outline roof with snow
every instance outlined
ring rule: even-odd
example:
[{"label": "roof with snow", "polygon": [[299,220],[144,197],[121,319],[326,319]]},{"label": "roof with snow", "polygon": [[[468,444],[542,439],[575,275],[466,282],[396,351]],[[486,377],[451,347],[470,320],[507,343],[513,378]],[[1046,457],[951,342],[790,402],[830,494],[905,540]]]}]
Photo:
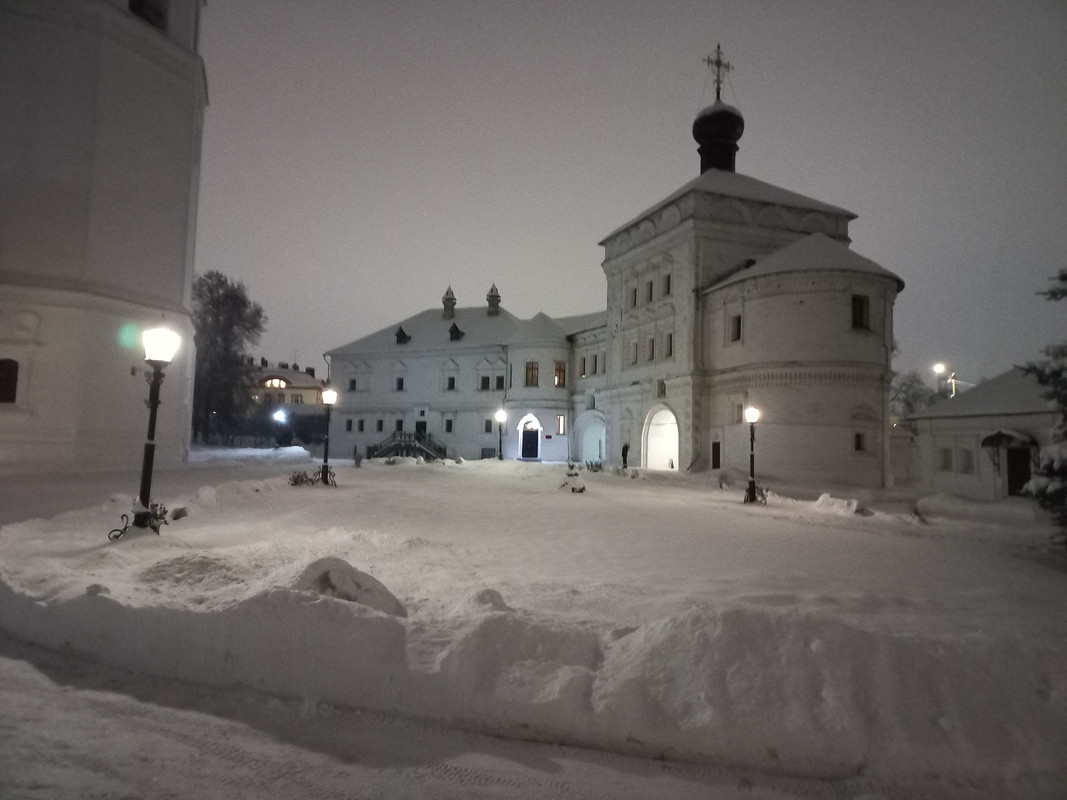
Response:
[{"label": "roof with snow", "polygon": [[872,274],[892,278],[896,283],[898,291],[903,290],[904,282],[900,277],[882,267],[875,262],[856,253],[841,243],[821,233],[813,233],[754,261],[750,266],[740,269],[709,288],[717,289],[752,278],[781,273],[837,270]]},{"label": "roof with snow", "polygon": [[911,419],[957,418],[962,417],[1041,413],[1055,411],[1052,401],[1042,396],[1045,390],[1033,376],[1027,375],[1016,367],[951,398],[945,398],[928,408],[911,415]]},{"label": "roof with snow", "polygon": [[[410,346],[421,351],[438,347],[443,350],[456,347],[499,345],[508,340],[519,323],[519,319],[501,307],[497,315],[489,315],[485,305],[455,308],[453,318],[445,318],[441,308],[428,309],[361,338],[327,352],[331,356],[342,356],[348,352],[357,352],[362,355],[390,354],[400,355]],[[462,338],[453,341],[450,330],[454,324],[462,333]],[[397,331],[402,328],[408,339],[406,344],[398,344]]]},{"label": "roof with snow", "polygon": [[600,243],[602,245],[609,239],[650,215],[655,211],[692,191],[820,212],[854,219],[858,216],[850,211],[773,185],[739,173],[716,169],[710,169],[687,183],[663,200],[657,203],[607,235]]},{"label": "roof with snow", "polygon": [[606,326],[607,320],[607,311],[598,311],[585,314],[555,318],[555,321],[563,330],[567,336],[571,336],[583,332]]},{"label": "roof with snow", "polygon": [[510,345],[553,344],[565,343],[566,335],[563,329],[553,320],[542,312],[538,312],[532,319],[524,321],[518,321],[506,343]]}]

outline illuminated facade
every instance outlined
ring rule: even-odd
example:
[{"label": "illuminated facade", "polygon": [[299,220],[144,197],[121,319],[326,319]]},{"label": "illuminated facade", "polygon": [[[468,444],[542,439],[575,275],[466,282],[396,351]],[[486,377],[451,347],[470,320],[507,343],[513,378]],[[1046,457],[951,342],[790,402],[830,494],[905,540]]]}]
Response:
[{"label": "illuminated facade", "polygon": [[0,0],[0,55],[5,73],[0,137],[0,384],[0,468],[111,469],[138,463],[147,419],[143,329],[165,324],[183,336],[181,346],[163,384],[156,434],[156,464],[177,464],[187,454],[194,355],[190,307],[202,122],[206,98],[204,64],[195,49],[201,0]]}]

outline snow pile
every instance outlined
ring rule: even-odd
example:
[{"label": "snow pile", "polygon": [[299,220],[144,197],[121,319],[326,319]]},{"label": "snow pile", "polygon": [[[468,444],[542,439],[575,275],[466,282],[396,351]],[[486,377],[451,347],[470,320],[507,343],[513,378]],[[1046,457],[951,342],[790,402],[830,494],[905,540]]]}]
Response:
[{"label": "snow pile", "polygon": [[283,479],[227,484],[180,499],[192,515],[163,529],[108,545],[101,531],[115,506],[0,528],[0,627],[20,638],[93,655],[131,670],[222,687],[251,687],[285,697],[389,711],[524,737],[813,777],[869,777],[897,785],[964,781],[989,792],[1048,798],[1067,782],[1067,625],[1058,611],[1067,603],[1067,579],[1048,566],[1012,558],[983,536],[962,543],[966,525],[945,539],[919,537],[913,524],[885,514],[857,516],[847,500],[745,509],[738,493],[687,489],[684,477],[638,483],[608,473],[585,476],[596,485],[583,495],[559,491],[559,467],[475,461],[447,470],[404,462],[406,468],[339,471],[339,488],[310,494],[286,490]]}]

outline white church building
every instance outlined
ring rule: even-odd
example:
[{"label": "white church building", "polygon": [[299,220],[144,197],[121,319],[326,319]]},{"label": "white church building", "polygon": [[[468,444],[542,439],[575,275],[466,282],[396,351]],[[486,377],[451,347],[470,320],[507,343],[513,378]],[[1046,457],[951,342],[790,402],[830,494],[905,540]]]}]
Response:
[{"label": "white church building", "polygon": [[155,439],[157,465],[176,464],[187,455],[194,355],[190,306],[203,113],[207,100],[204,65],[197,51],[198,17],[204,0],[0,0],[0,119],[0,386],[0,469],[110,469],[140,465],[148,420],[146,368],[140,334],[147,328],[165,325],[180,333],[183,342],[173,363],[166,369]]},{"label": "white church building", "polygon": [[518,319],[507,311],[494,284],[482,306],[459,306],[450,287],[442,298],[443,308],[427,310],[328,352],[333,385],[339,392],[330,437],[338,452],[364,456],[413,448],[450,457],[600,462],[660,470],[748,470],[750,437],[743,409],[757,407],[757,476],[762,480],[878,487],[891,484],[888,399],[891,371],[894,302],[904,283],[898,276],[850,249],[849,211],[735,172],[735,156],[745,123],[739,111],[721,101],[717,79],[716,101],[698,114],[692,127],[701,162],[698,176],[603,238],[607,310],[579,317]]}]

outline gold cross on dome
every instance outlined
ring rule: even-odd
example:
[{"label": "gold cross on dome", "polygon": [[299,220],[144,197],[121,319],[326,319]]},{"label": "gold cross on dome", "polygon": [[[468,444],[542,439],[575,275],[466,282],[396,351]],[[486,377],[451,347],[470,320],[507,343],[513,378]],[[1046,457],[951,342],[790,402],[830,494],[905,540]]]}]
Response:
[{"label": "gold cross on dome", "polygon": [[714,53],[714,59],[709,55],[703,59],[704,63],[711,69],[715,71],[715,80],[716,100],[720,99],[722,82],[725,74],[732,70],[732,65],[727,61],[723,61],[723,53],[721,49],[721,44],[717,43],[716,49]]}]

